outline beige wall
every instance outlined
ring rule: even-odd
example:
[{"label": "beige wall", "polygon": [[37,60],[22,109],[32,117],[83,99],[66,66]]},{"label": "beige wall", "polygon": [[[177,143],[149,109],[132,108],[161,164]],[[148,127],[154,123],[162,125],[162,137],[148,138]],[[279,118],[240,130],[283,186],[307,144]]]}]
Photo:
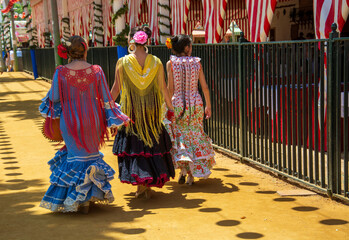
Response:
[{"label": "beige wall", "polygon": [[291,27],[292,23],[290,21],[290,12],[291,12],[293,8],[298,8],[299,6],[299,0],[289,0],[291,1],[283,2],[279,2],[277,3],[273,19],[271,25],[271,30],[274,29],[275,31],[275,41],[291,40]]}]

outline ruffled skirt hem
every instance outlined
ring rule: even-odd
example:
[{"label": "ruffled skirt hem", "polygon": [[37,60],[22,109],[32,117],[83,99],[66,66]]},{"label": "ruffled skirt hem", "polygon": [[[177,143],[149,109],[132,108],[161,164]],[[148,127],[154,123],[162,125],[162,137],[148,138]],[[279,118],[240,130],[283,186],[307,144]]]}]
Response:
[{"label": "ruffled skirt hem", "polygon": [[[79,208],[79,206],[83,203],[74,202],[74,200],[72,199],[66,200],[71,201],[73,201],[73,204],[70,205],[65,203],[61,204],[56,204],[49,201],[42,200],[39,206],[46,209],[50,210],[53,212],[77,212]],[[89,202],[91,202],[99,204],[107,204],[112,202],[108,199],[105,199],[103,200],[92,197],[93,198],[89,199]]]},{"label": "ruffled skirt hem", "polygon": [[174,159],[174,164],[177,170],[178,169],[185,169],[186,171],[190,171],[194,177],[207,179],[211,174],[211,170],[215,165],[214,154],[210,154],[209,156],[202,157],[194,159],[190,159],[189,157],[179,157],[175,156]]},{"label": "ruffled skirt hem", "polygon": [[67,150],[64,148],[58,151],[53,159],[49,161],[50,168],[52,172],[50,179],[51,184],[39,206],[55,212],[76,212],[81,204],[87,202],[110,203],[114,201],[110,183],[109,183],[114,177],[115,172],[108,164],[103,161],[103,155],[100,153],[84,161],[77,160],[80,159],[68,158]]},{"label": "ruffled skirt hem", "polygon": [[153,144],[154,143],[153,147],[146,146],[144,142],[135,135],[131,134],[127,134],[123,126],[118,132],[114,142],[113,153],[118,156],[119,170],[119,178],[122,183],[126,183],[134,185],[142,185],[150,187],[157,187],[161,188],[171,177],[174,178],[175,174],[172,158],[170,151],[172,146],[170,138],[164,127],[157,143],[154,138]]}]

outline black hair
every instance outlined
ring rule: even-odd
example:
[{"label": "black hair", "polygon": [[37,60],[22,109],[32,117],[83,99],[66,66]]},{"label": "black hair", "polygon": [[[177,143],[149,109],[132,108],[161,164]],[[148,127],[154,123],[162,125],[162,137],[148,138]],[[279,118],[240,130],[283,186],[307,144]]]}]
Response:
[{"label": "black hair", "polygon": [[175,53],[178,54],[184,53],[184,50],[186,46],[190,46],[192,43],[192,39],[188,36],[190,35],[177,35],[172,37],[171,38],[172,48]]},{"label": "black hair", "polygon": [[[136,32],[141,31],[145,32],[147,35],[149,40],[151,38],[152,32],[148,26],[144,25],[143,26],[139,26],[132,28],[129,34],[130,38],[131,39],[132,39]],[[137,44],[135,45],[143,45],[141,44],[135,43]],[[146,44],[147,43],[143,44],[146,45]]]}]

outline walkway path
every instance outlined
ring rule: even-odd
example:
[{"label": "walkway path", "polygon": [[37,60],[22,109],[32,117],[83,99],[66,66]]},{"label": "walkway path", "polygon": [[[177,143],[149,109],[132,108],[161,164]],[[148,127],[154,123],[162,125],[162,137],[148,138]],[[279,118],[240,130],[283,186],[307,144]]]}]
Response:
[{"label": "walkway path", "polygon": [[[22,73],[4,73],[0,79],[0,239],[37,239],[66,239],[147,239],[151,240],[192,239],[270,239],[274,240],[329,239],[349,239],[349,207],[319,196],[303,197],[280,197],[275,191],[296,188],[279,180],[217,153],[217,164],[210,179],[197,181],[194,186],[178,185],[174,179],[162,189],[157,189],[151,200],[133,198],[135,187],[121,183],[116,179],[112,181],[113,191],[116,199],[113,204],[106,206],[95,206],[88,215],[76,214],[54,214],[38,207],[40,201],[49,185],[49,169],[47,163],[53,156],[58,146],[47,141],[41,134],[40,128],[43,120],[37,110],[39,105],[49,88],[50,84],[40,80],[31,80],[29,75]],[[106,160],[113,168],[117,169],[116,157],[111,154],[111,141],[106,148],[102,149]]]}]

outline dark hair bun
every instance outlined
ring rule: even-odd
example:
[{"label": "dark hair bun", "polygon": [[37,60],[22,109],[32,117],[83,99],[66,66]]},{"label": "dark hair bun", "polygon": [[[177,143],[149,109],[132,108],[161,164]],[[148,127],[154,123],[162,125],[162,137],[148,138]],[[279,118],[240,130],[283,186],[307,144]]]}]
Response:
[{"label": "dark hair bun", "polygon": [[184,52],[186,46],[190,46],[192,43],[192,41],[189,35],[178,35],[171,37],[172,48],[175,52],[176,54],[180,54]]},{"label": "dark hair bun", "polygon": [[69,57],[71,60],[76,59],[82,59],[84,56],[87,47],[86,41],[81,37],[79,36],[71,36],[68,41],[70,44],[70,46],[67,45],[67,53]]},{"label": "dark hair bun", "polygon": [[143,26],[139,26],[132,28],[129,35],[130,35],[130,38],[134,38],[132,37],[134,36],[136,32],[140,31],[144,31],[147,35],[149,40],[150,37],[151,39],[152,33],[152,32],[148,26],[144,25]]}]

